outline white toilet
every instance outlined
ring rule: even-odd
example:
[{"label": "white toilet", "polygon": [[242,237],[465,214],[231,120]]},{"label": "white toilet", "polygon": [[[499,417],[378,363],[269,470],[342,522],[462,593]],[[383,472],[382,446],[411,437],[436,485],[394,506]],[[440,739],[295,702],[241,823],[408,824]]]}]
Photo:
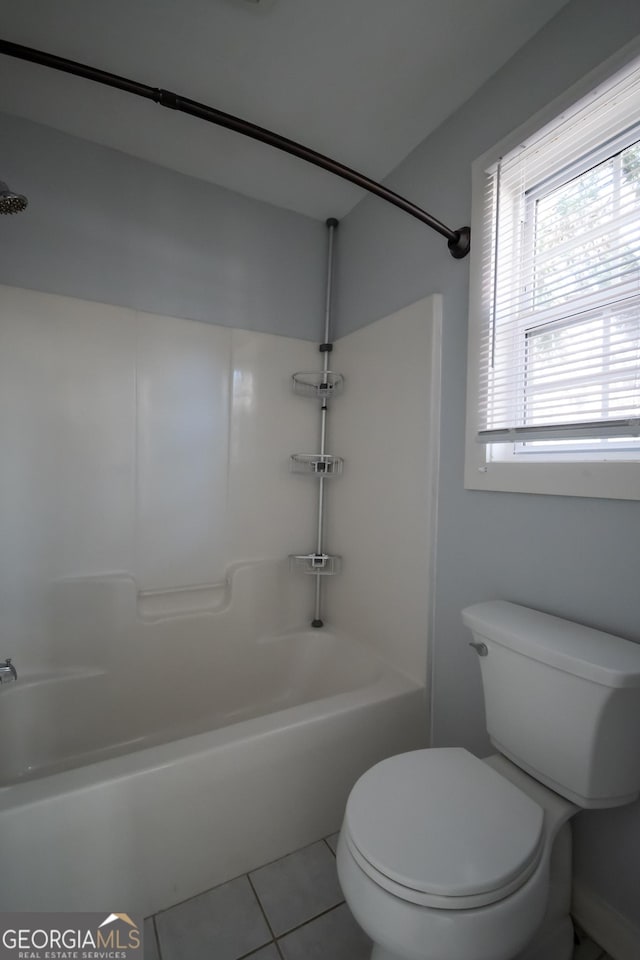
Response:
[{"label": "white toilet", "polygon": [[489,737],[500,753],[483,761],[461,748],[428,749],[395,756],[374,766],[357,781],[348,800],[337,852],[338,872],[344,895],[357,921],[374,942],[372,960],[570,960],[574,936],[569,915],[571,879],[570,817],[581,808],[606,808],[633,802],[640,794],[640,645],[505,601],[472,605],[462,613],[480,659]]}]

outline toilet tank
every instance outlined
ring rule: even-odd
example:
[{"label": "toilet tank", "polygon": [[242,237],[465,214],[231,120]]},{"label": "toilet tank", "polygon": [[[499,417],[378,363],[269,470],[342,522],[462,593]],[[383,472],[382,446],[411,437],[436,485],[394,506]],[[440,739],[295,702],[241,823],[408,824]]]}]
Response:
[{"label": "toilet tank", "polygon": [[542,783],[584,808],[612,807],[631,802],[640,795],[640,644],[509,602],[492,600],[465,608],[462,613],[464,623],[472,631],[478,654],[484,690],[488,735],[498,751]]}]

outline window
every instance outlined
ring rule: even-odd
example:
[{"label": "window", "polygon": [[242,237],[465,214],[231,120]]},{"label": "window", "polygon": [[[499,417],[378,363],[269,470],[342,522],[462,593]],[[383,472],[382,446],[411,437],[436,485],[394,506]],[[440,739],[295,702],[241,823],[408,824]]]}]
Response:
[{"label": "window", "polygon": [[538,129],[498,146],[474,165],[474,199],[471,291],[466,486],[473,488],[640,499],[640,60],[629,65]]}]

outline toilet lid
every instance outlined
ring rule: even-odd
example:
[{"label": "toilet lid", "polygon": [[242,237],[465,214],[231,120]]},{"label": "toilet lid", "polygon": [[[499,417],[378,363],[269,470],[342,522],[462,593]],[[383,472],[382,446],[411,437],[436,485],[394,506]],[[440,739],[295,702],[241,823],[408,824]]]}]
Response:
[{"label": "toilet lid", "polygon": [[344,830],[349,847],[362,868],[375,881],[406,900],[450,909],[465,909],[497,901],[518,889],[535,870],[543,849],[543,810],[537,803],[501,775],[463,748],[421,750],[395,756],[376,765],[361,777],[352,790],[346,807]]}]

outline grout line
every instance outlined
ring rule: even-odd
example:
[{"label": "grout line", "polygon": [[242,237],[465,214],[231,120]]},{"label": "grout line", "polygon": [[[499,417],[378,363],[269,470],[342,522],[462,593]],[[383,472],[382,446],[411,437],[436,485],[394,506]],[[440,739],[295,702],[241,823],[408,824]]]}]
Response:
[{"label": "grout line", "polygon": [[247,872],[246,876],[251,889],[266,923],[272,939],[274,941],[276,940],[276,936],[268,917],[264,907],[263,906],[249,874]]},{"label": "grout line", "polygon": [[276,945],[274,940],[272,940],[260,946],[261,947],[254,948],[248,953],[242,955],[239,957],[233,959],[235,960],[249,960],[259,952],[264,949],[268,946],[272,944]]},{"label": "grout line", "polygon": [[335,858],[336,857],[336,853],[331,846],[328,841],[328,838],[324,837],[326,838],[323,838],[324,842],[327,846],[334,857]]},{"label": "grout line", "polygon": [[337,903],[291,928],[280,935],[279,939],[283,939],[290,934],[299,930],[303,927],[328,914],[339,907],[345,904],[346,902],[344,898]]},{"label": "grout line", "polygon": [[163,956],[162,951],[160,944],[160,940],[156,926],[155,915],[151,917],[151,923],[157,951],[157,953],[159,960],[163,960]]}]

